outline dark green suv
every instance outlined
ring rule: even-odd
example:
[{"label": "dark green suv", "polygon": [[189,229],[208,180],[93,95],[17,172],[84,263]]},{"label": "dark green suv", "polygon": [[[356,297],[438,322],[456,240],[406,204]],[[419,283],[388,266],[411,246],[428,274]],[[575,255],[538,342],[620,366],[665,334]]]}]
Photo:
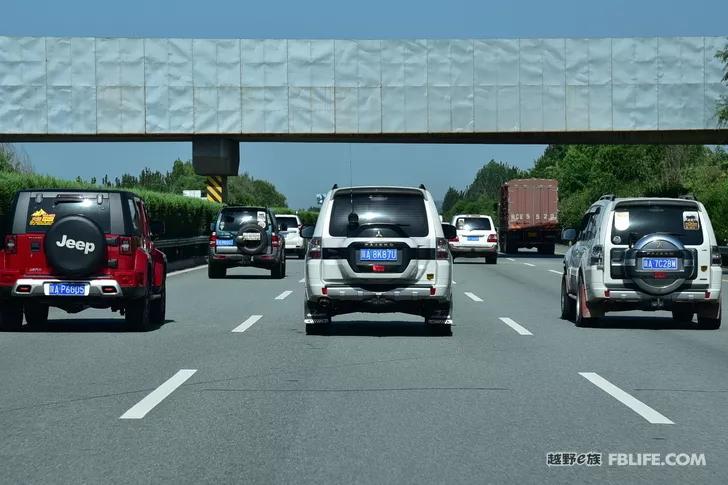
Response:
[{"label": "dark green suv", "polygon": [[278,223],[274,215],[267,207],[230,206],[222,209],[218,215],[216,221],[211,224],[211,234],[209,243],[208,266],[208,276],[212,279],[225,277],[228,268],[242,266],[250,266],[270,270],[272,278],[284,278],[286,273],[285,238],[279,233],[287,229],[286,225]]}]

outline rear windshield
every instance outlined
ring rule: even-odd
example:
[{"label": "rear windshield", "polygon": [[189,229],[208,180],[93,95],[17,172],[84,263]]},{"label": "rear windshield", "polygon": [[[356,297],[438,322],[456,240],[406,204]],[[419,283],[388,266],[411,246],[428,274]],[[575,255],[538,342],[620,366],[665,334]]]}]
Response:
[{"label": "rear windshield", "polygon": [[700,245],[703,241],[702,223],[698,210],[693,206],[644,205],[646,206],[635,206],[619,207],[614,211],[612,231],[612,242],[616,244],[627,244],[635,242],[645,235],[656,233],[665,233],[673,235],[686,245]]},{"label": "rear windshield", "polygon": [[236,232],[244,225],[250,223],[258,223],[262,222],[265,226],[267,228],[270,222],[265,210],[252,208],[248,208],[244,209],[222,209],[218,224],[218,231]]},{"label": "rear windshield", "polygon": [[492,228],[489,218],[470,218],[466,217],[464,218],[457,218],[455,222],[456,229],[461,230],[469,231],[476,230],[491,230]]},{"label": "rear windshield", "polygon": [[[428,219],[423,196],[419,194],[385,193],[355,193],[338,195],[334,198],[329,230],[330,236],[341,237],[420,237],[427,236],[429,232]],[[358,224],[349,225],[349,217],[352,213],[356,214]]]},{"label": "rear windshield", "polygon": [[96,197],[83,198],[79,196],[68,195],[54,198],[43,197],[39,203],[36,198],[30,198],[26,220],[26,233],[46,233],[54,222],[67,215],[81,215],[94,221],[104,233],[110,233],[110,204],[108,198],[103,198],[100,205]]},{"label": "rear windshield", "polygon": [[298,222],[296,218],[291,216],[276,216],[276,221],[280,224],[285,224],[289,229],[293,229],[297,228],[298,224]]}]

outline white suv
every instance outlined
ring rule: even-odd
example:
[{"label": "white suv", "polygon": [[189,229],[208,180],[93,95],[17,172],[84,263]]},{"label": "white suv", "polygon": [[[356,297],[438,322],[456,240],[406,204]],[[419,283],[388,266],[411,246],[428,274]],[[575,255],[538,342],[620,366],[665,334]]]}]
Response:
[{"label": "white suv", "polygon": [[441,224],[433,197],[425,188],[391,187],[365,187],[339,188],[335,185],[325,198],[315,227],[305,227],[302,234],[309,239],[305,268],[305,294],[304,317],[307,333],[316,333],[326,329],[332,316],[356,312],[386,313],[401,312],[423,316],[426,323],[442,334],[451,335],[452,282],[452,260],[446,239],[455,235],[452,226]]},{"label": "white suv", "polygon": [[305,240],[300,236],[301,222],[297,215],[287,214],[283,214],[275,216],[278,222],[287,225],[285,231],[280,231],[284,236],[286,248],[286,252],[293,252],[297,254],[299,259],[303,259],[305,255]]},{"label": "white suv", "polygon": [[562,282],[561,308],[562,318],[573,319],[579,327],[593,324],[595,319],[611,311],[642,310],[672,310],[673,319],[690,323],[696,313],[700,328],[717,329],[721,323],[721,259],[711,222],[703,205],[691,198],[670,199],[666,198],[617,198],[607,194],[593,204],[583,217],[579,230],[566,229],[561,237],[565,240],[574,242],[565,255]]},{"label": "white suv", "polygon": [[484,257],[487,264],[496,264],[498,256],[498,236],[491,217],[486,215],[482,215],[460,214],[453,217],[452,224],[457,229],[457,236],[449,241],[453,258],[460,257]]}]

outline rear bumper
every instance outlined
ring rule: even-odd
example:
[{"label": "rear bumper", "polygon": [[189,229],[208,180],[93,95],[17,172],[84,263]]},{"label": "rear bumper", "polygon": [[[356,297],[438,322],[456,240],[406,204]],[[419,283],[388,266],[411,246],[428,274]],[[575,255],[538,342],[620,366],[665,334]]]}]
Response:
[{"label": "rear bumper", "polygon": [[371,313],[393,313],[398,312],[416,315],[427,316],[439,311],[443,315],[443,322],[450,321],[452,309],[451,294],[448,289],[440,294],[430,295],[430,287],[405,287],[382,291],[352,287],[339,287],[331,287],[326,295],[308,297],[309,306],[331,316],[358,312]]},{"label": "rear bumper", "polygon": [[208,264],[220,264],[228,267],[239,266],[249,266],[267,268],[271,267],[278,263],[278,260],[274,254],[267,254],[251,256],[241,254],[211,253],[208,257]]},{"label": "rear bumper", "polygon": [[450,287],[435,287],[435,295],[430,294],[432,286],[413,286],[390,289],[382,291],[349,286],[335,286],[327,287],[327,295],[322,295],[321,291],[314,299],[327,298],[333,300],[360,302],[369,300],[410,301],[449,301],[451,293]]},{"label": "rear bumper", "polygon": [[464,256],[493,255],[497,255],[498,251],[497,245],[494,244],[493,246],[450,246],[451,253],[456,256]]},{"label": "rear bumper", "polygon": [[[90,301],[110,301],[122,299],[133,299],[145,296],[146,292],[146,287],[122,287],[115,279],[75,280],[41,279],[24,278],[17,280],[13,286],[0,287],[0,298],[11,298],[41,300],[45,302],[62,302],[79,301],[83,302]],[[64,282],[85,283],[89,284],[87,295],[67,296],[49,295],[47,285],[51,283],[62,283]]]}]

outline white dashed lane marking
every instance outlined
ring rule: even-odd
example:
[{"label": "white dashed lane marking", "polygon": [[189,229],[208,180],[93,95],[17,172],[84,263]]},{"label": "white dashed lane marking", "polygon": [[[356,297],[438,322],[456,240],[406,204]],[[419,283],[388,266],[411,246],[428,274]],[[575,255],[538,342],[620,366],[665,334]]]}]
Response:
[{"label": "white dashed lane marking", "polygon": [[513,258],[506,258],[508,261],[515,262],[515,259]]},{"label": "white dashed lane marking", "polygon": [[588,380],[605,392],[616,399],[623,404],[631,409],[652,424],[674,424],[674,422],[655,410],[619,388],[596,373],[592,372],[579,372],[580,375]]},{"label": "white dashed lane marking", "polygon": [[523,264],[530,267],[535,267],[535,264],[528,263],[524,262]]},{"label": "white dashed lane marking", "polygon": [[532,333],[522,326],[510,318],[506,317],[499,317],[499,319],[514,330],[520,335],[533,335]]},{"label": "white dashed lane marking", "polygon": [[194,267],[176,271],[168,273],[167,274],[168,277],[186,273],[198,270],[207,267],[206,263],[205,265],[202,265]]},{"label": "white dashed lane marking", "polygon": [[282,300],[288,297],[292,292],[291,290],[286,290],[279,295],[274,298],[277,300]]},{"label": "white dashed lane marking", "polygon": [[241,333],[245,331],[262,318],[262,315],[252,315],[242,323],[231,331],[237,333]]},{"label": "white dashed lane marking", "polygon": [[142,419],[149,412],[193,375],[198,370],[194,369],[181,369],[175,374],[122,415],[119,419]]},{"label": "white dashed lane marking", "polygon": [[548,271],[552,273],[556,274],[560,276],[562,275],[562,272],[554,270],[549,269]]},{"label": "white dashed lane marking", "polygon": [[465,292],[465,295],[469,297],[472,300],[476,302],[482,302],[483,300],[479,297],[471,292]]},{"label": "white dashed lane marking", "polygon": [[303,283],[305,282],[305,278],[303,278],[299,280],[299,283]]}]

